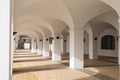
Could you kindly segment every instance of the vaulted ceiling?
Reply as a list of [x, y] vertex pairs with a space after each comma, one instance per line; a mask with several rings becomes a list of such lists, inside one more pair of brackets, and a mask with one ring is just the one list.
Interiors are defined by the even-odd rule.
[[[105, 13], [110, 11], [114, 11], [115, 13], [117, 10], [119, 14], [119, 8], [116, 7], [119, 1], [120, 0], [117, 0], [113, 2], [111, 2], [107, 0], [14, 0], [14, 30], [18, 32], [19, 34], [19, 35], [24, 33], [32, 37], [32, 36], [36, 38], [41, 38], [44, 36], [48, 36], [48, 37], [52, 35], [53, 34], [58, 34], [58, 35], [65, 31], [66, 32], [67, 32], [72, 28], [83, 28], [87, 22], [88, 22], [94, 18]], [[116, 5], [113, 4], [115, 3]], [[34, 32], [34, 36], [33, 34]], [[113, 9], [114, 8], [116, 9]]]

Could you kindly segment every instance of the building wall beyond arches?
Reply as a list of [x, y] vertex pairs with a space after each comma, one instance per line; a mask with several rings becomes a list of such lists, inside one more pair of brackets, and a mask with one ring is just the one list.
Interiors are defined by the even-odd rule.
[[[109, 29], [106, 29], [102, 32], [100, 34], [98, 38], [98, 54], [104, 56], [118, 57], [118, 43], [117, 36], [117, 32], [113, 30], [108, 28]], [[111, 35], [115, 37], [115, 50], [111, 50], [101, 49], [101, 43], [102, 37], [106, 36], [104, 35]]]

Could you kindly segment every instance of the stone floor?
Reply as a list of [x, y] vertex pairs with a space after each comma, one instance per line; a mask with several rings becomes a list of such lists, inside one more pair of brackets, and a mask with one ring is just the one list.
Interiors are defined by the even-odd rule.
[[83, 69], [71, 69], [68, 67], [69, 63], [69, 59], [68, 55], [63, 55], [62, 58], [62, 62], [54, 62], [49, 58], [43, 57], [39, 55], [35, 54], [32, 54], [28, 51], [18, 50], [14, 55], [13, 75], [12, 77], [13, 79], [11, 80], [120, 80], [120, 68], [117, 64], [117, 60], [116, 58], [106, 57], [100, 57], [99, 60], [89, 60], [87, 55], [86, 57], [85, 55], [85, 68]]

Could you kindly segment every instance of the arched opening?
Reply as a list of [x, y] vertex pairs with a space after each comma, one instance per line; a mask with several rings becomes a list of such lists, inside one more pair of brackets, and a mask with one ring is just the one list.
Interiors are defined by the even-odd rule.
[[70, 55], [70, 51], [69, 47], [70, 45], [69, 40], [70, 40], [69, 36], [70, 36], [68, 31], [64, 30], [62, 33], [61, 45], [62, 43], [61, 49], [62, 53], [61, 51], [62, 59], [62, 64], [67, 65], [65, 66], [69, 66], [69, 61], [70, 57], [69, 59]]
[[89, 36], [87, 32], [85, 30], [84, 33], [84, 41], [83, 39], [84, 45], [84, 52], [85, 56], [88, 56], [89, 54]]
[[20, 49], [29, 50], [31, 49], [31, 38], [27, 36], [23, 35], [21, 35], [21, 37], [20, 35], [16, 41], [16, 49]]
[[[100, 67], [107, 66], [113, 66], [118, 65], [118, 46], [117, 33], [117, 29], [112, 25], [108, 23], [102, 22], [94, 22], [90, 21], [91, 26], [93, 30], [93, 52], [92, 57], [94, 58], [90, 59], [90, 57], [88, 57], [84, 59], [85, 61], [84, 66], [87, 67], [91, 67], [102, 66]], [[87, 35], [84, 35], [84, 37], [87, 37]], [[90, 44], [86, 45], [89, 46], [89, 45]]]

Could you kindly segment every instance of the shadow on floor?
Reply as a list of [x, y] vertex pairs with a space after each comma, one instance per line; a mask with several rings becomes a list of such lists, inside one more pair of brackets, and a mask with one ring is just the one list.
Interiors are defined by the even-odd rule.
[[22, 58], [33, 57], [42, 57], [39, 55], [31, 55], [29, 56], [14, 56], [14, 58]]
[[22, 73], [30, 72], [43, 71], [54, 70], [59, 69], [63, 69], [68, 68], [66, 66], [59, 64], [50, 64], [50, 65], [36, 66], [25, 67], [17, 68], [13, 68], [13, 74], [17, 74]]
[[51, 59], [49, 58], [45, 58], [43, 59], [28, 59], [24, 60], [26, 59], [22, 60], [14, 60], [14, 63], [21, 62], [28, 62], [41, 61], [49, 61]]
[[108, 62], [112, 63], [116, 63], [117, 64], [118, 63], [118, 59], [117, 58], [113, 59], [112, 58], [110, 59], [97, 59], [100, 61]]
[[69, 54], [62, 54], [62, 60], [69, 60]]
[[30, 53], [32, 51], [28, 50], [16, 50], [15, 53]]
[[84, 56], [85, 60], [84, 58], [85, 63], [84, 67], [101, 67], [114, 66], [118, 66], [118, 58], [113, 57], [99, 56], [99, 59], [93, 59], [95, 60], [89, 59], [88, 55], [86, 55]]
[[116, 66], [120, 66], [117, 64], [110, 64], [112, 65], [108, 64], [110, 65], [106, 64], [107, 65], [104, 64], [102, 65], [86, 65], [83, 67], [105, 67]]
[[20, 53], [18, 54], [19, 53], [13, 55], [32, 55], [28, 53], [26, 54], [22, 54]]
[[68, 67], [69, 67], [69, 63], [65, 62], [64, 63], [60, 63], [62, 64]]
[[115, 79], [109, 76], [101, 74], [102, 73], [96, 73], [90, 70], [86, 69], [81, 69], [80, 71], [86, 74], [91, 75], [91, 76], [77, 79], [73, 79], [76, 80], [91, 80], [89, 79], [97, 80], [95, 79], [100, 80], [118, 80], [116, 79]]
[[[94, 60], [96, 59], [93, 60], [89, 59], [88, 55], [83, 56], [85, 57], [85, 61], [84, 59], [85, 63], [84, 67], [101, 67], [114, 66], [118, 66], [118, 59], [114, 57], [112, 57], [100, 56], [99, 59]], [[62, 61], [67, 60], [68, 60], [68, 62], [61, 62], [61, 64], [68, 66], [69, 66], [69, 58], [69, 54], [63, 54], [62, 57]]]
[[[103, 75], [102, 75], [98, 73], [99, 74], [97, 74], [93, 76], [81, 78], [75, 79], [74, 80], [118, 80], [120, 79], [115, 79], [109, 76]], [[90, 78], [93, 77], [93, 79]], [[98, 79], [96, 79], [96, 78], [97, 78]]]

